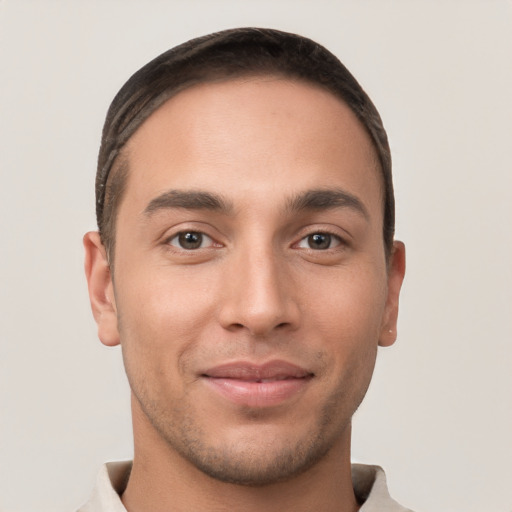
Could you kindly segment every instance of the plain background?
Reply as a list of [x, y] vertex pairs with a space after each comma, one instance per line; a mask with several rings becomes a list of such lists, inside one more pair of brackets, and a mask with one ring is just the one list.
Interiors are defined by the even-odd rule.
[[96, 158], [104, 116], [111, 99], [130, 74], [156, 55], [189, 38], [225, 28], [248, 25], [279, 28], [312, 37], [338, 55], [368, 91], [383, 116], [392, 145], [397, 201], [397, 236], [408, 244], [408, 271], [403, 291], [398, 344], [381, 350], [370, 392], [354, 420], [353, 459], [384, 465], [393, 497], [416, 511], [512, 511], [512, 37], [512, 5], [511, 1], [318, 0], [56, 1], [0, 0], [0, 318], [0, 510], [16, 512], [71, 512], [89, 496], [98, 468], [106, 460], [132, 457], [128, 389], [121, 364], [120, 350], [104, 348], [97, 340], [83, 277], [82, 233], [95, 227], [93, 190]]

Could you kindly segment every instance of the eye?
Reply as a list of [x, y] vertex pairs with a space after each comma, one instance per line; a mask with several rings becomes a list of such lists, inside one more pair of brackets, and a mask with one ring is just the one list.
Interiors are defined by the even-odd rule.
[[184, 231], [177, 234], [168, 241], [168, 244], [174, 247], [187, 250], [193, 250], [211, 246], [213, 245], [213, 240], [208, 236], [203, 233], [195, 231]]
[[319, 232], [317, 233], [313, 233], [303, 238], [297, 245], [299, 248], [303, 248], [317, 250], [324, 250], [331, 249], [340, 245], [341, 244], [341, 240], [338, 236], [327, 233]]

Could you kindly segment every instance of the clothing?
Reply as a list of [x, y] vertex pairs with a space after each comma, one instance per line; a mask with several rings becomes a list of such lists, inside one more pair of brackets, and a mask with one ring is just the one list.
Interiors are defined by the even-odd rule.
[[[352, 478], [355, 493], [359, 503], [363, 503], [358, 512], [413, 512], [400, 505], [390, 497], [387, 487], [385, 472], [378, 466], [374, 466], [358, 464], [352, 464]], [[131, 461], [107, 463], [103, 466], [97, 478], [96, 486], [90, 500], [76, 512], [127, 512], [121, 501], [120, 496], [126, 486], [131, 468]]]

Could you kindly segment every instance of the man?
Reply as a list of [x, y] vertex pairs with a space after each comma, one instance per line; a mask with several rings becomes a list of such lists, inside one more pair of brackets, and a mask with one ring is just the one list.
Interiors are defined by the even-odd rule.
[[308, 39], [272, 30], [236, 29], [193, 40], [161, 55], [133, 75], [113, 100], [104, 127], [96, 182], [98, 230], [84, 236], [89, 295], [101, 342], [110, 346], [120, 344], [131, 389], [135, 453], [133, 463], [108, 464], [100, 474], [95, 494], [81, 511], [313, 511], [405, 511], [388, 496], [382, 469], [350, 464], [351, 418], [369, 386], [378, 347], [395, 342], [399, 293], [405, 270], [404, 245], [393, 240], [394, 206], [389, 148], [380, 117], [367, 95], [342, 64], [325, 49]]

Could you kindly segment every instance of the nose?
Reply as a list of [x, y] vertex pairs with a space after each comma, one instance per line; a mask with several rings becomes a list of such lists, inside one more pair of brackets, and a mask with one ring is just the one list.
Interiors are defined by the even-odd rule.
[[258, 251], [250, 250], [238, 255], [230, 261], [223, 289], [220, 313], [220, 324], [229, 331], [246, 330], [253, 336], [268, 336], [276, 330], [294, 330], [298, 327], [300, 318], [299, 304], [296, 298], [296, 291], [294, 282], [287, 264], [278, 257], [271, 248]]

